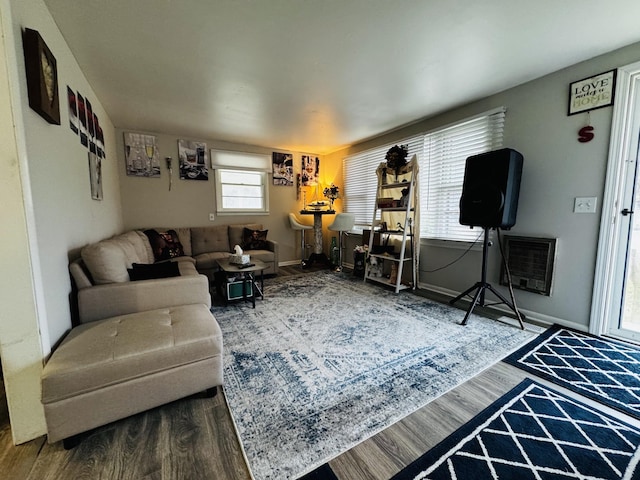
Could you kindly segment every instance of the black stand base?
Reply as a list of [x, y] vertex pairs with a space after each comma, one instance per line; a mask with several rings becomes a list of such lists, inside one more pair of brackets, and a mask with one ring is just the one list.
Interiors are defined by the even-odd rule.
[[[466, 325], [468, 320], [476, 305], [485, 306], [485, 294], [487, 289], [494, 294], [499, 300], [510, 308], [515, 314], [521, 328], [524, 329], [523, 319], [526, 319], [525, 315], [519, 312], [513, 303], [506, 299], [501, 293], [494, 289], [492, 285], [486, 281], [489, 240], [488, 241], [489, 227], [484, 227], [484, 238], [481, 281], [477, 282], [472, 286], [450, 301], [449, 304], [452, 305], [475, 290], [471, 303], [466, 313], [461, 325]], [[492, 305], [498, 304], [494, 302]]]
[[494, 289], [491, 284], [484, 282], [477, 282], [477, 283], [465, 291], [449, 302], [452, 305], [464, 297], [470, 294], [474, 290], [476, 290], [471, 303], [466, 313], [461, 325], [466, 325], [469, 317], [476, 305], [485, 306], [484, 298], [485, 294], [485, 290], [489, 290], [514, 312], [519, 322], [522, 329], [524, 329], [523, 319], [526, 319], [525, 315], [518, 311], [514, 305], [504, 297], [501, 293]]

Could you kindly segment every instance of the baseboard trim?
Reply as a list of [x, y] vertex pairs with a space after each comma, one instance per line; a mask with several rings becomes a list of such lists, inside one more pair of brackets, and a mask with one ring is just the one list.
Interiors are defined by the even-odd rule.
[[[557, 324], [584, 332], [588, 332], [588, 327], [568, 320], [525, 309], [518, 307], [519, 310], [526, 315], [527, 319], [531, 321], [546, 327]], [[418, 288], [453, 299], [461, 293], [435, 285], [424, 283], [419, 283]], [[494, 306], [483, 307], [487, 309], [507, 314], [511, 316], [514, 313], [509, 308], [503, 305], [494, 305]]]
[[298, 265], [301, 263], [300, 259], [296, 259], [298, 260], [292, 260], [280, 262], [279, 261], [278, 266], [289, 266]]

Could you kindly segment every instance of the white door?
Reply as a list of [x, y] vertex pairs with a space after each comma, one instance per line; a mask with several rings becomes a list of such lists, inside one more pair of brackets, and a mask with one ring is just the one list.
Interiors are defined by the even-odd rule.
[[592, 333], [609, 335], [640, 342], [640, 173], [638, 168], [640, 128], [640, 62], [618, 70], [618, 81], [612, 126], [607, 174], [599, 241], [590, 329]]

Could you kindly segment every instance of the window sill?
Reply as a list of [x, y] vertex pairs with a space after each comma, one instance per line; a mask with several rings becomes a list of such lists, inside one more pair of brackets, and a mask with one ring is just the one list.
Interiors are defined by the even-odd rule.
[[460, 250], [464, 250], [481, 251], [483, 248], [483, 240], [481, 235], [476, 242], [462, 241], [442, 240], [438, 239], [434, 239], [420, 238], [420, 245], [426, 247], [446, 248]]
[[239, 215], [246, 216], [267, 216], [271, 213], [267, 212], [261, 211], [243, 211], [223, 212], [218, 211], [216, 212], [217, 216], [235, 216]]

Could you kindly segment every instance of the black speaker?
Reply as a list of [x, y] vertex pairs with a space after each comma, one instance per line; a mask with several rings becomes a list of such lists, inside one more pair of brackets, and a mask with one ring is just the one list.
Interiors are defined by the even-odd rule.
[[506, 148], [468, 157], [466, 161], [462, 195], [460, 201], [460, 210], [459, 223], [463, 225], [509, 229], [515, 225], [523, 162], [523, 155], [512, 149]]

